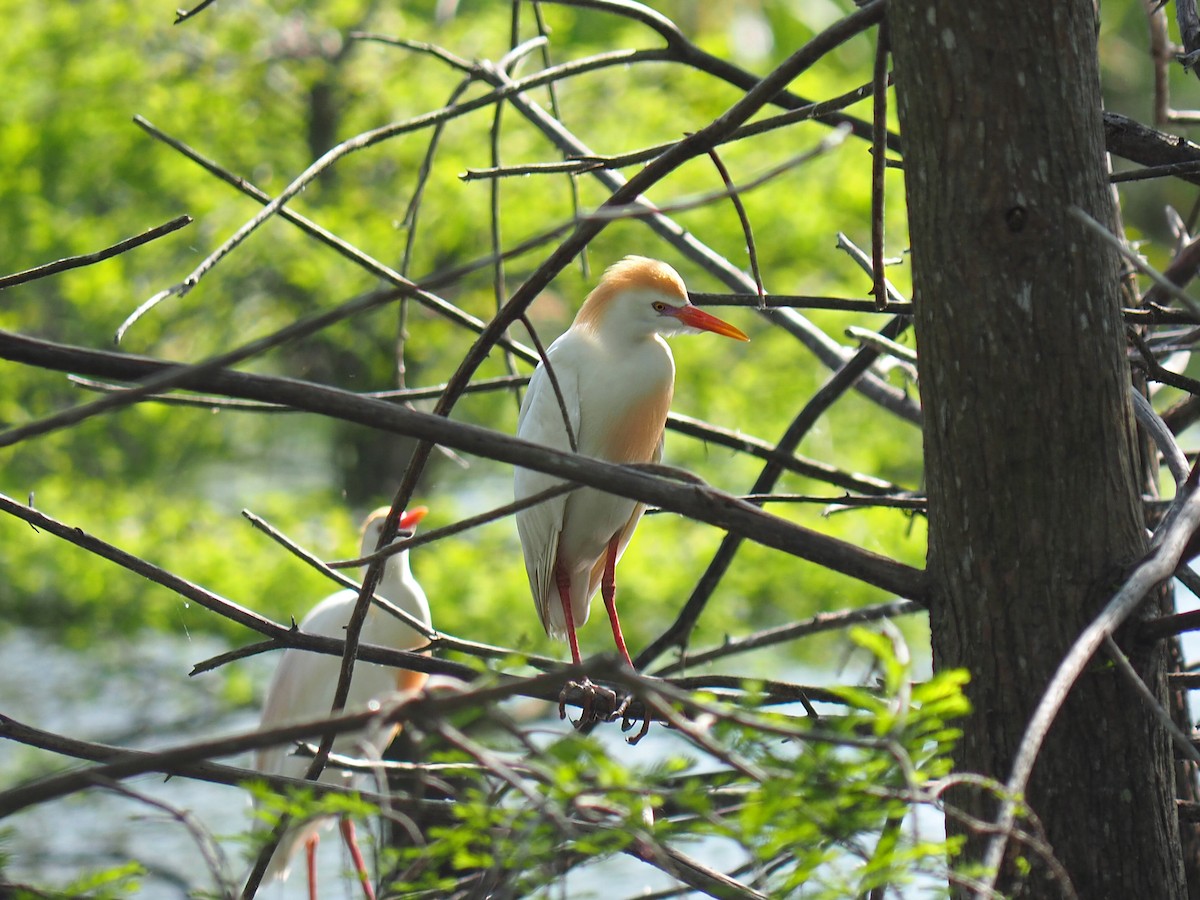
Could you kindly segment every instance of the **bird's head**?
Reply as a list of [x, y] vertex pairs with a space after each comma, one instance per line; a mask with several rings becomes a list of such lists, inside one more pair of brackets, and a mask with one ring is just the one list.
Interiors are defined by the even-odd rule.
[[[379, 542], [387, 516], [390, 511], [390, 507], [380, 507], [372, 512], [364, 523], [361, 546], [362, 555], [366, 556], [375, 552]], [[398, 530], [393, 542], [413, 537], [417, 524], [428, 514], [428, 508], [420, 506], [404, 512], [401, 516], [398, 525]]]
[[741, 330], [691, 304], [682, 278], [672, 267], [661, 261], [630, 255], [607, 269], [599, 284], [589, 295], [577, 316], [573, 326], [606, 336], [635, 341], [657, 334], [666, 336], [707, 331], [743, 341], [750, 340]]

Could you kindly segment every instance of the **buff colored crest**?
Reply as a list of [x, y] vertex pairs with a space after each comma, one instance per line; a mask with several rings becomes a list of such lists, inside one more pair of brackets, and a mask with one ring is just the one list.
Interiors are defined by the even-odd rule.
[[627, 256], [607, 269], [598, 286], [588, 295], [572, 326], [594, 329], [615, 297], [630, 290], [641, 290], [654, 291], [683, 302], [687, 301], [688, 296], [685, 284], [676, 270], [665, 262], [638, 256]]

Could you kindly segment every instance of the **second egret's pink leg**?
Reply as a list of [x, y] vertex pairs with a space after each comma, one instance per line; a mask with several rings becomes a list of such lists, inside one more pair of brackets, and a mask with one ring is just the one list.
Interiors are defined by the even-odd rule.
[[630, 667], [634, 668], [624, 640], [615, 605], [615, 566], [618, 553], [620, 536], [618, 532], [609, 542], [601, 584], [601, 591], [610, 621], [617, 649], [624, 660]]
[[367, 871], [364, 859], [357, 842], [354, 822], [348, 818], [342, 817], [339, 822], [340, 829], [359, 877], [365, 895], [367, 900], [376, 900], [370, 877]]
[[556, 583], [563, 609], [568, 638], [573, 662], [577, 666], [581, 664], [581, 655], [579, 649], [570, 596], [570, 579], [568, 573], [560, 566], [556, 564], [554, 572]]
[[319, 836], [315, 832], [307, 839], [305, 843], [307, 870], [309, 891], [309, 900], [318, 900], [316, 885], [317, 876], [316, 867], [316, 852], [319, 840]]

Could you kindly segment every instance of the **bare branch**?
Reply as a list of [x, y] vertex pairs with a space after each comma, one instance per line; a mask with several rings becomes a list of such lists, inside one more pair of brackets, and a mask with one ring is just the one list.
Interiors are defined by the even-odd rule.
[[881, 619], [924, 612], [924, 607], [912, 601], [893, 601], [860, 608], [828, 613], [820, 613], [808, 619], [755, 633], [742, 638], [727, 639], [723, 644], [708, 650], [692, 653], [681, 659], [661, 666], [653, 674], [657, 677], [663, 677], [682, 670], [688, 666], [696, 666], [763, 647], [795, 640], [808, 635]]
[[[491, 263], [491, 256], [480, 262], [427, 278], [419, 286], [400, 273], [368, 255], [305, 217], [284, 207], [279, 210], [279, 216], [367, 271], [393, 285], [397, 289], [384, 296], [394, 299], [411, 296], [449, 320], [478, 332], [482, 331], [485, 323], [429, 292], [441, 285], [452, 283], [476, 267]], [[263, 204], [270, 204], [270, 197], [243, 178], [234, 175], [182, 142], [170, 137], [139, 116], [133, 120], [144, 130], [241, 192]], [[565, 224], [508, 251], [506, 255], [517, 255], [556, 237], [566, 229]], [[118, 344], [129, 326], [152, 307], [144, 304], [118, 330], [115, 340]], [[532, 351], [509, 343], [506, 337], [500, 343], [506, 348], [532, 357]]]
[[176, 14], [176, 18], [174, 24], [179, 24], [192, 18], [197, 15], [215, 2], [217, 0], [202, 0], [197, 5], [190, 9], [177, 9]]
[[[1106, 111], [1103, 114], [1106, 144], [1110, 152], [1125, 159], [1147, 166], [1155, 166], [1186, 162], [1200, 161], [1200, 146], [1181, 137], [1156, 130], [1123, 115]], [[1200, 175], [1178, 174], [1182, 178], [1192, 183], [1200, 183]]]
[[990, 842], [984, 859], [985, 883], [989, 890], [994, 888], [1009, 836], [1016, 819], [1018, 798], [1024, 795], [1040, 748], [1071, 688], [1097, 650], [1136, 609], [1155, 585], [1171, 576], [1177, 567], [1187, 543], [1200, 527], [1200, 494], [1195, 483], [1200, 470], [1193, 468], [1192, 474], [1182, 487], [1169, 515], [1156, 533], [1150, 554], [1136, 567], [1100, 614], [1082, 632], [1059, 665], [1027, 726], [1017, 751], [996, 821], [997, 833]]
[[[671, 141], [631, 152], [614, 155], [584, 155], [569, 153], [563, 161], [532, 163], [482, 169], [467, 169], [460, 177], [465, 181], [503, 177], [559, 173], [584, 174], [599, 169], [618, 169], [642, 164], [662, 154], [677, 142]], [[872, 95], [873, 85], [868, 83], [829, 100], [809, 104], [778, 115], [764, 118], [737, 128], [721, 145], [766, 133], [858, 103]]]
[[164, 224], [151, 229], [133, 237], [123, 240], [103, 250], [88, 254], [65, 258], [24, 271], [0, 277], [0, 290], [54, 275], [72, 269], [91, 265], [114, 257], [186, 226], [193, 221], [190, 216], [182, 215]]
[[[740, 185], [735, 185], [723, 165], [714, 156], [714, 162], [725, 185], [722, 189], [682, 199], [666, 204], [649, 205], [640, 197], [638, 202], [623, 206], [603, 206], [583, 218], [613, 219], [634, 218], [648, 218], [664, 213], [674, 213], [699, 208], [729, 196], [734, 204], [746, 236], [748, 249], [754, 244], [746, 214], [739, 195], [760, 187], [782, 174], [808, 162], [841, 145], [850, 130], [846, 128], [833, 131], [811, 149], [788, 159]], [[709, 151], [710, 157], [716, 153], [715, 148]], [[760, 303], [759, 309], [767, 308], [765, 303]], [[760, 279], [755, 278], [755, 284], [759, 285]], [[760, 295], [765, 296], [765, 292], [760, 290]]]
[[873, 83], [873, 123], [871, 186], [871, 228], [872, 266], [874, 281], [873, 294], [877, 307], [881, 310], [886, 309], [888, 301], [884, 260], [884, 234], [886, 147], [887, 129], [887, 94], [889, 46], [888, 24], [885, 17], [878, 26]]
[[1119, 671], [1134, 688], [1139, 697], [1166, 731], [1182, 756], [1200, 765], [1200, 751], [1193, 744], [1190, 738], [1185, 735], [1147, 686], [1110, 634], [1104, 637], [1104, 645], [1109, 655], [1115, 662]]
[[[543, 472], [683, 514], [826, 565], [911, 599], [922, 599], [926, 588], [923, 572], [775, 517], [719, 491], [536, 445], [502, 433], [383, 402], [330, 387], [296, 380], [212, 368], [207, 364], [186, 374], [174, 375], [180, 367], [145, 357], [86, 350], [0, 331], [0, 358], [68, 371], [87, 371], [95, 375], [133, 381], [164, 372], [181, 385], [249, 399], [283, 403], [305, 410], [434, 443], [444, 444], [460, 451]], [[853, 380], [845, 371], [836, 381]]]
[[[794, 308], [819, 309], [869, 313], [880, 313], [873, 301], [846, 298], [782, 294], [772, 294], [762, 298], [762, 305], [771, 308]], [[759, 305], [759, 299], [756, 294], [724, 294], [689, 291], [689, 298], [698, 306], [750, 307]], [[911, 303], [900, 300], [889, 303], [885, 312], [890, 315], [912, 315]]]
[[[752, 91], [759, 82], [760, 77], [729, 62], [706, 52], [690, 41], [669, 19], [644, 5], [630, 0], [547, 0], [561, 5], [597, 9], [636, 20], [648, 26], [663, 38], [674, 59], [722, 80], [746, 92]], [[870, 124], [854, 117], [835, 114], [817, 116], [819, 122], [834, 127], [850, 124], [854, 135], [870, 141], [872, 133]], [[791, 109], [811, 105], [812, 101], [786, 90], [781, 90], [769, 101], [775, 105]], [[899, 152], [899, 141], [896, 136], [889, 135], [889, 148]], [[860, 31], [876, 23], [875, 15], [871, 14], [869, 23], [856, 30]]]
[[[732, 533], [726, 535], [696, 588], [673, 624], [637, 657], [636, 664], [641, 669], [672, 646], [683, 650], [704, 608], [731, 562], [741, 541], [740, 537]], [[844, 394], [878, 357], [878, 352], [870, 347], [862, 347], [842, 369], [835, 373], [804, 407], [779, 441], [778, 448], [789, 453], [836, 399]], [[763, 469], [750, 492], [765, 493], [770, 491], [782, 473], [783, 468], [770, 461]], [[886, 337], [894, 337], [907, 327], [907, 320], [896, 317], [883, 330]]]

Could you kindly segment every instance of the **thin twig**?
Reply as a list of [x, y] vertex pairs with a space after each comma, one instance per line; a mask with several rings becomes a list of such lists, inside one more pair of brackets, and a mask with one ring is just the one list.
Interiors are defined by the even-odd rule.
[[[741, 217], [746, 214], [738, 196], [762, 186], [775, 178], [828, 152], [842, 144], [849, 132], [847, 128], [833, 131], [811, 149], [790, 158], [740, 185], [734, 185], [729, 179], [727, 170], [721, 173], [726, 186], [721, 189], [681, 199], [671, 203], [648, 206], [643, 197], [625, 206], [605, 205], [593, 212], [585, 215], [584, 219], [600, 219], [647, 218], [665, 213], [675, 213], [699, 208], [728, 197], [733, 201]], [[743, 228], [748, 236], [748, 248], [752, 243], [748, 222], [743, 218]], [[714, 149], [709, 151], [710, 156], [715, 153]], [[763, 304], [759, 307], [765, 309], [767, 305]]]
[[497, 754], [471, 739], [448, 721], [444, 720], [432, 724], [435, 731], [452, 746], [473, 758], [493, 776], [502, 780], [523, 796], [529, 804], [554, 825], [560, 834], [567, 837], [577, 834], [574, 825], [551, 806], [547, 799], [532, 789], [525, 783], [525, 779]]
[[[638, 841], [629, 847], [624, 848], [623, 852], [657, 868], [688, 887], [713, 897], [747, 900], [768, 900], [769, 896], [748, 886], [732, 877], [703, 864], [694, 858], [671, 846], [657, 842]], [[658, 859], [661, 854], [666, 859]]]
[[[725, 536], [689, 599], [671, 626], [637, 657], [636, 664], [639, 669], [656, 659], [667, 649], [673, 646], [683, 650], [703, 610], [731, 562], [742, 539], [733, 532]], [[777, 449], [790, 453], [837, 398], [842, 396], [878, 357], [878, 351], [864, 346], [843, 367], [832, 376], [801, 410], [778, 443]], [[783, 473], [782, 467], [769, 461], [759, 475], [749, 493], [768, 493]], [[893, 338], [908, 327], [908, 319], [896, 317], [883, 328], [885, 337]]]
[[[771, 515], [715, 489], [545, 447], [489, 429], [363, 397], [339, 389], [291, 379], [219, 369], [183, 386], [215, 391], [247, 399], [270, 400], [435, 444], [440, 442], [459, 451], [534, 470], [679, 513], [846, 572], [902, 596], [917, 600], [925, 596], [924, 572]], [[133, 380], [176, 366], [144, 357], [82, 349], [0, 331], [0, 358], [37, 364], [42, 367]]]
[[[442, 121], [434, 126], [417, 174], [415, 186], [403, 218], [406, 231], [405, 244], [399, 272], [408, 278], [418, 231], [418, 221], [425, 190], [432, 172], [435, 157], [448, 122]], [[408, 336], [409, 298], [405, 297], [400, 302], [397, 312], [396, 366], [398, 387], [406, 387], [406, 373], [405, 352]], [[453, 106], [473, 83], [473, 77], [468, 74], [453, 88], [444, 106]]]
[[727, 168], [722, 161], [715, 147], [709, 150], [709, 155], [720, 176], [740, 222], [750, 262], [759, 300], [759, 309], [764, 309], [763, 301], [766, 293], [758, 261], [758, 255], [749, 218], [738, 189], [734, 184]]
[[540, 357], [540, 365], [544, 370], [553, 390], [570, 447], [573, 452], [578, 452], [578, 442], [568, 409], [567, 403], [554, 367], [532, 322], [527, 315], [522, 314], [519, 319], [524, 326]]
[[[202, 754], [189, 762], [165, 762], [158, 751], [139, 750], [82, 740], [36, 728], [0, 714], [0, 738], [75, 759], [103, 763], [139, 758], [145, 760], [141, 772], [155, 772], [174, 777], [184, 777], [209, 783], [236, 786], [258, 781], [281, 791], [289, 789], [312, 789], [316, 795], [359, 793], [337, 784], [314, 784], [284, 775], [271, 775], [248, 768], [211, 762]], [[256, 746], [270, 746], [276, 735], [267, 732], [254, 732]], [[374, 795], [360, 795], [372, 802], [376, 802]]]
[[[492, 270], [493, 295], [496, 311], [501, 308], [507, 296], [504, 261], [497, 255], [502, 245], [501, 208], [501, 182], [494, 181], [489, 184], [489, 232], [493, 253], [497, 257]], [[545, 48], [546, 38], [542, 36], [523, 44], [519, 41], [521, 4], [513, 3], [511, 11], [510, 51], [498, 62], [497, 67], [507, 73], [513, 72], [521, 60], [538, 47]], [[493, 165], [500, 165], [501, 129], [505, 104], [497, 103], [494, 108], [492, 122], [489, 133], [489, 149]], [[516, 374], [516, 365], [512, 353], [505, 351], [504, 361], [507, 372], [511, 375]], [[513, 397], [519, 412], [520, 404], [520, 392], [513, 392]]]
[[203, 0], [191, 9], [177, 9], [174, 24], [179, 24], [192, 18], [213, 4], [217, 0]]
[[1162, 127], [1168, 124], [1170, 115], [1169, 104], [1169, 74], [1168, 70], [1171, 60], [1171, 54], [1165, 13], [1163, 9], [1164, 4], [1156, 0], [1142, 0], [1147, 14], [1150, 37], [1150, 53], [1152, 64], [1154, 89], [1153, 94], [1154, 121], [1157, 126]]
[[429, 544], [504, 518], [580, 488], [578, 484], [565, 483], [552, 486], [529, 496], [458, 521], [451, 525], [418, 534], [404, 540], [398, 541], [367, 555], [352, 559], [330, 562], [327, 567], [335, 569], [363, 566], [425, 544]]
[[[765, 308], [818, 309], [877, 314], [880, 312], [873, 301], [847, 298], [806, 295], [772, 294], [761, 299]], [[717, 307], [758, 307], [760, 302], [757, 294], [736, 294], [689, 291], [689, 298], [696, 306]], [[900, 300], [889, 303], [885, 312], [889, 315], [913, 315], [911, 302]]]
[[1110, 183], [1127, 183], [1173, 176], [1200, 174], [1200, 162], [1184, 162], [1148, 167], [1135, 170], [1114, 173], [1109, 178]]
[[17, 285], [30, 282], [69, 270], [94, 264], [114, 257], [184, 227], [193, 221], [189, 215], [181, 215], [164, 224], [122, 241], [102, 250], [88, 254], [70, 257], [23, 271], [0, 277], [0, 290]]
[[996, 821], [997, 833], [989, 843], [983, 862], [985, 873], [984, 880], [989, 891], [995, 887], [1010, 832], [1016, 820], [1018, 798], [1024, 796], [1040, 748], [1071, 688], [1097, 650], [1136, 609], [1155, 585], [1171, 576], [1177, 567], [1186, 544], [1200, 526], [1200, 492], [1195, 488], [1200, 469], [1194, 469], [1181, 489], [1171, 510], [1156, 533], [1150, 553], [1132, 572], [1100, 614], [1083, 630], [1057, 668], [1027, 726], [1017, 751]]
[[679, 413], [670, 413], [668, 419], [669, 426], [675, 432], [693, 437], [706, 443], [724, 447], [776, 463], [788, 471], [851, 491], [873, 496], [879, 496], [903, 493], [904, 488], [873, 476], [843, 471], [829, 464], [786, 451], [759, 438], [737, 431], [718, 427]]
[[1185, 735], [1147, 686], [1113, 638], [1110, 633], [1104, 637], [1104, 645], [1110, 657], [1116, 664], [1117, 668], [1131, 685], [1143, 703], [1160, 723], [1183, 756], [1195, 763], [1200, 764], [1200, 752], [1193, 744], [1189, 737]]
[[[535, 0], [532, 5], [537, 33], [546, 39], [541, 48], [542, 66], [547, 69], [552, 66], [549, 37], [550, 30], [546, 23], [541, 4]], [[581, 198], [579, 180], [575, 174], [567, 173], [567, 179], [571, 202], [571, 214], [575, 220], [580, 216], [583, 204]], [[558, 87], [556, 82], [552, 82], [547, 85], [547, 91], [551, 115], [560, 122], [564, 121], [558, 98]], [[585, 281], [590, 281], [589, 255], [586, 249], [580, 254], [581, 274]]]
[[[1147, 641], [1156, 641], [1169, 636], [1200, 630], [1200, 610], [1192, 610], [1185, 612], [1152, 618], [1140, 623], [1138, 627], [1138, 635], [1140, 639]], [[1186, 570], [1186, 566], [1181, 566], [1175, 574], [1178, 578], [1182, 571]]]
[[1200, 317], [1200, 305], [1184, 291], [1165, 276], [1152, 267], [1138, 254], [1081, 208], [1071, 205], [1068, 209], [1069, 213], [1084, 224], [1087, 228], [1117, 250], [1123, 257], [1170, 295], [1181, 301], [1193, 316]]
[[[598, 169], [618, 169], [643, 164], [657, 157], [675, 145], [673, 141], [618, 155], [603, 155], [568, 153], [563, 161], [530, 163], [486, 169], [467, 169], [460, 177], [465, 181], [492, 178], [545, 174], [566, 173], [575, 175], [589, 173]], [[842, 109], [871, 96], [873, 85], [869, 83], [829, 100], [811, 104], [774, 116], [764, 118], [740, 127], [720, 143], [723, 145], [756, 136]]]
[[888, 295], [886, 284], [884, 241], [885, 237], [885, 186], [887, 122], [887, 94], [889, 43], [888, 21], [885, 17], [878, 26], [874, 67], [872, 164], [871, 169], [871, 239], [872, 265], [874, 285], [872, 291], [878, 309], [883, 310], [887, 309]]
[[1154, 409], [1149, 400], [1144, 397], [1141, 392], [1131, 387], [1130, 394], [1136, 420], [1145, 429], [1160, 452], [1177, 485], [1181, 484], [1187, 479], [1189, 472], [1188, 462], [1183, 451], [1165, 422]]
[[123, 779], [146, 772], [162, 771], [171, 772], [178, 767], [200, 763], [215, 757], [221, 757], [329, 733], [335, 734], [358, 731], [371, 726], [380, 717], [377, 711], [368, 710], [335, 717], [292, 724], [267, 731], [248, 731], [210, 740], [194, 741], [156, 751], [125, 751], [110, 761], [96, 766], [45, 777], [33, 782], [0, 792], [0, 819], [31, 806], [87, 789], [95, 784], [98, 779]]
[[[265, 414], [282, 414], [300, 412], [294, 408], [272, 403], [260, 403], [213, 395], [183, 394], [151, 394], [143, 398], [143, 402], [154, 402], [169, 405]], [[362, 396], [380, 399], [406, 401], [437, 398], [444, 391], [445, 385], [435, 385], [426, 387], [364, 392]], [[473, 382], [464, 390], [465, 394], [511, 389], [528, 383], [528, 376], [500, 376]], [[128, 390], [129, 384], [108, 383], [69, 374], [66, 380], [82, 388], [103, 393], [115, 393]]]
[[652, 673], [656, 677], [665, 677], [690, 666], [696, 666], [764, 647], [787, 642], [820, 632], [845, 628], [851, 625], [902, 615], [910, 615], [925, 612], [924, 607], [911, 601], [900, 600], [849, 610], [817, 614], [807, 619], [750, 634], [745, 637], [728, 639], [723, 643], [710, 649], [688, 654], [686, 658], [665, 664]]
[[[847, 253], [869, 277], [874, 278], [875, 270], [870, 256], [858, 247], [844, 233], [838, 232], [836, 239], [837, 248]], [[898, 291], [885, 279], [884, 286], [887, 299], [887, 311], [894, 312], [896, 303], [902, 304], [908, 310], [907, 314], [911, 315], [912, 307]]]
[[[410, 295], [429, 308], [455, 323], [477, 332], [483, 331], [484, 323], [430, 292], [440, 285], [452, 283], [470, 271], [491, 262], [490, 255], [483, 260], [424, 279], [419, 286], [405, 276], [372, 257], [303, 216], [285, 207], [279, 210], [279, 216], [372, 274], [388, 282], [396, 289], [387, 295], [394, 299]], [[166, 144], [223, 181], [264, 205], [271, 202], [270, 196], [242, 178], [231, 173], [184, 143], [166, 134], [138, 115], [133, 121], [154, 138]], [[555, 238], [565, 230], [566, 225], [556, 227], [508, 251], [506, 255], [517, 255]], [[511, 345], [506, 338], [501, 338], [501, 345], [516, 352], [532, 355], [532, 350]], [[132, 321], [128, 320], [116, 332], [115, 341], [118, 345]], [[149, 311], [148, 307], [134, 313], [134, 320]]]
[[[854, 509], [887, 508], [916, 512], [925, 512], [928, 503], [927, 498], [914, 496], [891, 497], [883, 496], [856, 496], [848, 494], [837, 496], [831, 496], [783, 493], [738, 494], [738, 499], [758, 505], [778, 503], [816, 504], [830, 507], [825, 513]], [[647, 516], [661, 514], [665, 511], [655, 508], [645, 510]]]
[[164, 812], [182, 826], [191, 838], [212, 877], [218, 896], [226, 900], [233, 900], [237, 893], [224, 875], [229, 868], [223, 849], [213, 836], [190, 810], [177, 807], [117, 782], [97, 776], [94, 781], [97, 786]]

